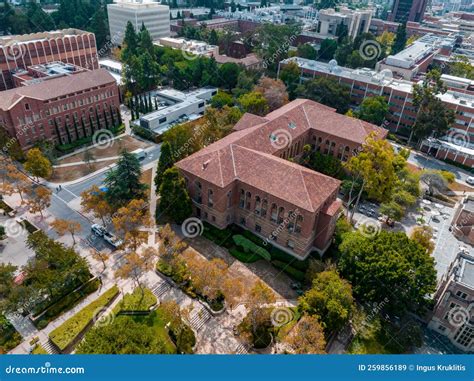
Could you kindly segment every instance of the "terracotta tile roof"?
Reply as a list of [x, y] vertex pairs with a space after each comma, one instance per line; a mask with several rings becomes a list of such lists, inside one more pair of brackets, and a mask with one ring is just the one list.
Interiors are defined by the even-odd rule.
[[[310, 129], [316, 130], [361, 144], [370, 132], [374, 131], [381, 137], [386, 136], [386, 131], [373, 125], [336, 113], [334, 109], [309, 100], [297, 99], [263, 118], [246, 113], [237, 124], [233, 133], [182, 160], [176, 164], [179, 168], [219, 187], [224, 187], [237, 180], [255, 187], [304, 209], [312, 212], [318, 210], [325, 201], [340, 186], [340, 181], [275, 156], [281, 148], [273, 140], [278, 136], [289, 139], [296, 139]], [[334, 214], [339, 206], [336, 202], [327, 207], [327, 214]]]
[[111, 83], [115, 83], [115, 79], [104, 69], [81, 72], [73, 75], [50, 79], [39, 83], [7, 90], [0, 93], [0, 109], [7, 110], [13, 106], [17, 101], [24, 97], [42, 100], [47, 100], [52, 99], [91, 88]]

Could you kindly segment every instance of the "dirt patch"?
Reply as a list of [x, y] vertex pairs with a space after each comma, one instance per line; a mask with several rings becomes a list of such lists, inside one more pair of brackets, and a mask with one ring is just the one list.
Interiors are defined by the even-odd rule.
[[152, 178], [152, 174], [153, 170], [152, 169], [148, 169], [142, 173], [141, 180], [142, 183], [147, 185], [148, 187], [148, 194], [149, 200], [151, 197], [151, 185], [153, 180]]
[[63, 167], [55, 168], [53, 175], [50, 180], [50, 181], [55, 183], [64, 182], [75, 180], [103, 168], [115, 163], [115, 160], [107, 160], [105, 161], [98, 162], [91, 166], [85, 164]]
[[[91, 148], [87, 150], [95, 159], [98, 159], [110, 157], [119, 156], [121, 151], [125, 149], [130, 152], [140, 148], [146, 148], [150, 146], [150, 144], [143, 142], [132, 137], [127, 135], [118, 139], [114, 140], [110, 146], [97, 147]], [[85, 154], [86, 151], [81, 152], [63, 159], [58, 160], [57, 164], [59, 165], [69, 163], [79, 162], [84, 160]]]

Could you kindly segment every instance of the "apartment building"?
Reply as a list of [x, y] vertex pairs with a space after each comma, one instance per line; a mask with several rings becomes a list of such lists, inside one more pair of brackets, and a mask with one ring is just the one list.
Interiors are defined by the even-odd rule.
[[12, 88], [14, 86], [12, 78], [12, 74], [18, 70], [22, 70], [26, 69], [30, 66], [44, 64], [58, 61], [93, 70], [98, 68], [97, 49], [95, 37], [93, 33], [83, 31], [76, 29], [71, 28], [62, 30], [21, 35], [5, 36], [0, 36], [0, 91]]
[[118, 121], [119, 104], [119, 92], [115, 79], [104, 69], [90, 71], [82, 71], [78, 73], [43, 79], [29, 85], [3, 91], [0, 97], [0, 127], [4, 128], [10, 136], [17, 139], [22, 149], [26, 150], [32, 147], [38, 140], [46, 140], [58, 144], [66, 144], [90, 135], [105, 125], [113, 126], [113, 120]]
[[434, 296], [435, 303], [430, 321], [428, 326], [435, 331], [444, 335], [458, 348], [467, 352], [474, 352], [474, 257], [461, 249], [447, 271], [441, 280]]
[[114, 0], [114, 4], [108, 4], [107, 9], [111, 41], [115, 44], [119, 45], [123, 40], [127, 23], [130, 21], [137, 32], [141, 27], [144, 23], [153, 40], [170, 36], [170, 11], [168, 6], [159, 3], [151, 0]]
[[457, 203], [454, 215], [451, 224], [451, 228], [454, 235], [459, 239], [471, 245], [474, 245], [474, 196], [467, 196]]
[[[379, 72], [367, 68], [353, 69], [338, 66], [335, 60], [327, 63], [295, 57], [291, 57], [280, 62], [279, 69], [290, 62], [296, 63], [301, 71], [300, 82], [322, 76], [332, 78], [347, 86], [349, 90], [353, 106], [358, 107], [367, 96], [384, 96], [389, 104], [389, 113], [383, 127], [388, 128], [395, 133], [407, 137], [416, 119], [416, 110], [413, 105], [412, 92], [413, 82], [393, 78], [393, 73], [387, 69]], [[453, 77], [443, 75], [442, 78], [451, 88], [444, 94], [438, 96], [444, 104], [455, 112], [455, 122], [451, 129], [445, 137], [438, 137], [435, 144], [424, 143], [424, 149], [436, 157], [442, 159], [449, 159], [469, 167], [474, 166], [474, 83], [458, 78], [457, 84], [462, 88], [452, 86]]]
[[428, 1], [429, 0], [394, 0], [391, 12], [389, 15], [389, 20], [402, 23], [409, 21], [422, 22], [424, 14]]
[[313, 250], [324, 252], [330, 244], [341, 205], [337, 197], [340, 181], [306, 168], [296, 163], [307, 143], [316, 149], [345, 161], [355, 154], [371, 132], [378, 138], [385, 138], [387, 131], [371, 124], [336, 113], [333, 109], [310, 100], [298, 99], [262, 117], [246, 113], [237, 124], [231, 134], [175, 164], [186, 180], [188, 191], [193, 201], [195, 216], [222, 229], [231, 224], [236, 224], [251, 231], [258, 236], [299, 259], [305, 259]]

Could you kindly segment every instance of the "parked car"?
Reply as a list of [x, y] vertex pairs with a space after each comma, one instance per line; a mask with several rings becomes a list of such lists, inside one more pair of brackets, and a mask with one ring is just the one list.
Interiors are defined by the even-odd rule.
[[106, 231], [103, 237], [105, 241], [115, 248], [117, 248], [123, 244], [123, 241], [111, 233]]
[[107, 234], [107, 230], [101, 225], [97, 224], [93, 224], [91, 227], [91, 231], [98, 236], [103, 237], [106, 232]]
[[474, 176], [470, 176], [466, 179], [466, 183], [470, 185], [474, 185]]

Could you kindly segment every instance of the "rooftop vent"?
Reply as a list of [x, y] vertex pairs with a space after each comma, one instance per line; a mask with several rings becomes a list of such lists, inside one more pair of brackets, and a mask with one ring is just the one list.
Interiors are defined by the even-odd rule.
[[297, 128], [296, 127], [296, 124], [293, 122], [289, 122], [288, 127], [288, 128], [293, 129]]
[[209, 160], [205, 161], [202, 165], [202, 169], [205, 170], [208, 166], [209, 165], [211, 160]]

